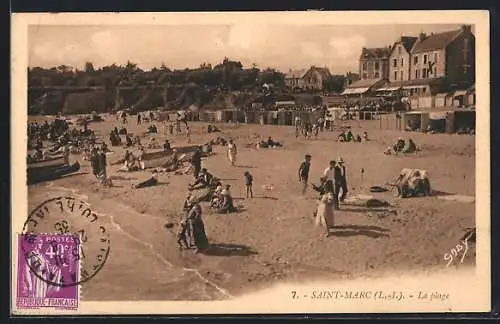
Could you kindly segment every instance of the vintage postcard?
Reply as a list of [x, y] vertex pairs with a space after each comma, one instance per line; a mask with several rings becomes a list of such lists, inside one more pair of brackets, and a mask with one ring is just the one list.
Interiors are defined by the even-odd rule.
[[487, 11], [308, 12], [12, 14], [12, 166], [12, 314], [269, 314], [280, 313], [481, 312], [490, 310], [490, 169], [489, 16]]

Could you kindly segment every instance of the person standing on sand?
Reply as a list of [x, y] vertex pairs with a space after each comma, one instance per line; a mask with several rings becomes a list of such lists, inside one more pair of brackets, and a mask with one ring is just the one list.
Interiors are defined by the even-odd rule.
[[192, 156], [191, 159], [191, 163], [193, 170], [193, 175], [195, 179], [198, 178], [201, 168], [201, 161], [202, 155], [200, 150], [198, 149], [196, 149], [196, 150]]
[[187, 143], [189, 144], [191, 142], [190, 133], [190, 128], [188, 127], [186, 127], [186, 135]]
[[63, 146], [63, 153], [64, 163], [67, 165], [69, 165], [69, 161], [70, 151], [69, 147], [67, 144]]
[[227, 146], [227, 150], [228, 158], [232, 166], [234, 166], [236, 161], [237, 152], [237, 148], [235, 143], [234, 143], [232, 139], [230, 139], [228, 144]]
[[93, 146], [91, 150], [91, 156], [90, 161], [91, 159], [91, 164], [94, 176], [97, 178], [101, 172], [99, 164], [98, 152], [95, 146]]
[[327, 188], [331, 185], [328, 182], [326, 192], [321, 198], [318, 204], [317, 209], [315, 215], [315, 225], [325, 228], [327, 237], [329, 236], [329, 232], [330, 228], [334, 226], [334, 200], [333, 188]]
[[325, 187], [325, 189], [330, 189], [333, 194], [334, 190], [335, 176], [335, 172], [336, 162], [333, 160], [331, 160], [328, 167], [324, 170], [323, 177], [326, 178]]
[[187, 217], [189, 223], [190, 223], [192, 231], [192, 236], [194, 243], [196, 247], [195, 253], [201, 252], [209, 247], [209, 243], [206, 234], [203, 220], [202, 215], [202, 209], [199, 203], [196, 199], [193, 199], [190, 204], [190, 208]]
[[307, 154], [306, 156], [305, 154], [305, 159], [301, 164], [298, 171], [299, 177], [299, 181], [302, 185], [302, 194], [304, 195], [306, 191], [308, 183], [309, 172], [311, 163], [311, 155]]
[[[342, 157], [338, 157], [337, 164], [335, 168], [335, 176], [334, 181], [335, 189], [334, 187], [335, 208], [339, 210], [339, 201], [343, 202], [348, 192], [346, 177], [346, 171]], [[342, 193], [340, 197], [339, 198], [339, 193], [342, 189]]]
[[141, 115], [139, 112], [137, 115], [137, 125], [140, 125], [141, 123]]
[[246, 198], [253, 198], [253, 192], [252, 188], [253, 182], [253, 177], [249, 171], [246, 171], [244, 174], [245, 178], [246, 194]]

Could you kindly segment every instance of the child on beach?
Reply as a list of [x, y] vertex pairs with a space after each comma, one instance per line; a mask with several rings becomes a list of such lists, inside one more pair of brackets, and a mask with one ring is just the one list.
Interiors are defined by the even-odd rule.
[[253, 177], [249, 171], [246, 171], [244, 174], [245, 178], [246, 194], [246, 198], [253, 198], [253, 192], [252, 187], [253, 181]]

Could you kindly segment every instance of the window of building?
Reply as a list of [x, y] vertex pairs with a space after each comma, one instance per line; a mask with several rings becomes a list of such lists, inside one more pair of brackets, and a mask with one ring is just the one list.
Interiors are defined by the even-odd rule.
[[394, 80], [397, 80], [397, 71], [395, 71], [394, 74]]
[[401, 54], [402, 53], [402, 49], [400, 45], [398, 48], [398, 54]]
[[379, 62], [375, 62], [375, 70], [378, 70], [379, 68]]
[[417, 68], [415, 71], [415, 79], [419, 79], [419, 72], [420, 72]]
[[363, 73], [362, 77], [363, 79], [367, 79], [368, 77], [367, 78], [367, 73]]
[[374, 76], [375, 78], [379, 78], [380, 76], [379, 72], [375, 72]]
[[423, 55], [423, 64], [427, 64], [427, 55]]
[[437, 63], [438, 59], [438, 53], [434, 53], [434, 63]]
[[401, 58], [401, 67], [405, 66], [404, 65], [404, 58]]
[[404, 80], [404, 72], [402, 71], [400, 71], [400, 80]]
[[427, 88], [426, 90], [426, 88], [422, 88], [422, 93], [426, 93]]
[[422, 69], [422, 78], [426, 78], [427, 76], [427, 71], [424, 67], [424, 69]]
[[397, 67], [397, 59], [393, 59], [393, 67]]
[[414, 64], [418, 64], [418, 56], [414, 56]]
[[367, 69], [367, 64], [365, 61], [362, 65], [362, 69], [365, 70]]

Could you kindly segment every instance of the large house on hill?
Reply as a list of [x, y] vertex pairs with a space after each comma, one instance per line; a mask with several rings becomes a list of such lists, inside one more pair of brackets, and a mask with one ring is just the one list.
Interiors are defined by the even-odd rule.
[[310, 90], [322, 90], [326, 81], [332, 76], [329, 70], [325, 67], [321, 67], [311, 66], [308, 70], [304, 70], [294, 71], [290, 70], [285, 76], [285, 85], [291, 89]]
[[[404, 51], [409, 47], [403, 45], [400, 40], [395, 43], [391, 55], [391, 69], [390, 73], [391, 89], [402, 89], [407, 96], [423, 96], [434, 95], [441, 92], [447, 92], [459, 88], [468, 88], [475, 81], [475, 38], [471, 31], [470, 26], [464, 25], [460, 29], [427, 35], [423, 33], [415, 40], [408, 55], [404, 55]], [[401, 64], [401, 59], [409, 64]], [[399, 55], [399, 47], [402, 55]]]
[[369, 48], [363, 47], [359, 60], [359, 71], [360, 79], [363, 80], [388, 79], [389, 71], [389, 62], [388, 64], [391, 49], [390, 45], [389, 47], [375, 48]]

